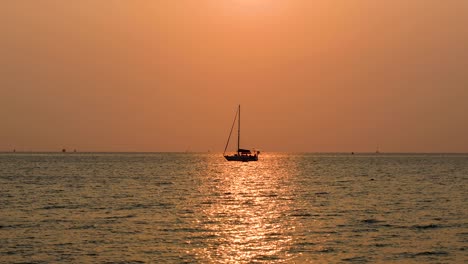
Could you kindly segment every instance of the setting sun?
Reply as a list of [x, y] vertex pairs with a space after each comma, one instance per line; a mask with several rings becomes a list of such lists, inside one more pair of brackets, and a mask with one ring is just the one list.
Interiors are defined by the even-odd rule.
[[232, 16], [236, 16], [238, 19], [242, 19], [243, 16], [268, 16], [277, 15], [280, 13], [284, 12], [288, 4], [284, 1], [252, 0], [254, 1], [244, 0], [230, 0], [228, 1], [219, 1], [213, 2], [213, 5], [216, 5], [223, 9], [225, 14]]

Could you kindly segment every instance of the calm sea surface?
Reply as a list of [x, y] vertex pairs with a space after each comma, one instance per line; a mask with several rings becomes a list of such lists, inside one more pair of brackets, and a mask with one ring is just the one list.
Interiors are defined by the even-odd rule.
[[157, 153], [150, 154], [42, 153], [0, 153], [0, 263], [54, 263], [58, 262], [89, 263], [281, 263], [468, 263], [468, 155], [431, 154], [412, 155], [289, 154], [265, 154], [260, 156], [260, 161], [247, 163], [228, 162], [219, 154], [179, 154]]

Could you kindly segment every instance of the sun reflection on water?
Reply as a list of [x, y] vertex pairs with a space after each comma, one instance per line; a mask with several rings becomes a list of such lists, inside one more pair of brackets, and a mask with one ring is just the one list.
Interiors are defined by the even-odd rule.
[[283, 183], [288, 176], [264, 160], [260, 162], [246, 163], [222, 163], [216, 168], [219, 170], [218, 177], [212, 181], [206, 181], [207, 186], [202, 188], [210, 188], [213, 196], [206, 198], [205, 206], [202, 210], [202, 224], [204, 229], [209, 231], [211, 238], [208, 243], [208, 247], [203, 249], [198, 255], [205, 260], [228, 263], [269, 262], [290, 259], [289, 249], [292, 243], [292, 234], [295, 227], [293, 222], [284, 217], [290, 209], [291, 197], [291, 190]]

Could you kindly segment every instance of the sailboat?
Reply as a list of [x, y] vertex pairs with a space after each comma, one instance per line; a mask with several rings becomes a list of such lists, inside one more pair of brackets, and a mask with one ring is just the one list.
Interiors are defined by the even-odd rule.
[[[244, 162], [253, 161], [258, 161], [258, 156], [260, 152], [255, 150], [241, 149], [240, 146], [240, 106], [239, 104], [230, 132], [223, 155], [227, 161], [240, 161]], [[230, 139], [232, 134], [236, 119], [237, 119], [238, 123], [238, 132], [237, 149], [237, 153], [236, 153], [232, 155], [225, 155], [227, 147], [228, 147]]]

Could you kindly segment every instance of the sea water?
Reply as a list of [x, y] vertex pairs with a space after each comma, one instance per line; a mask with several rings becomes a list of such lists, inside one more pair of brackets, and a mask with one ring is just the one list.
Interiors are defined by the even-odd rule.
[[114, 263], [393, 263], [463, 263], [468, 261], [468, 155], [440, 154], [290, 154], [278, 153], [262, 154], [258, 162], [226, 162], [221, 154], [207, 153], [3, 153], [0, 157], [0, 263]]

